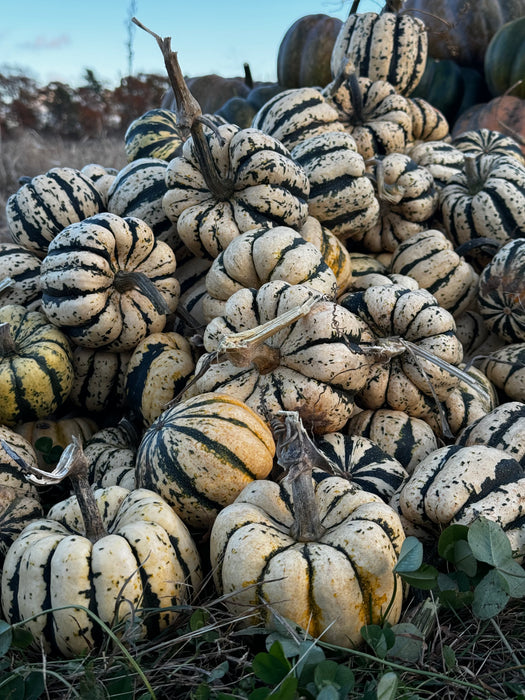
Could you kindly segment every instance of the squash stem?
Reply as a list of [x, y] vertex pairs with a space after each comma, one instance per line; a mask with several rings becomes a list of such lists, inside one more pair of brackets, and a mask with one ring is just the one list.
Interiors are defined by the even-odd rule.
[[170, 311], [166, 301], [153, 282], [148, 276], [141, 272], [120, 270], [115, 274], [114, 283], [115, 290], [120, 293], [125, 293], [126, 291], [137, 290], [150, 300], [159, 314], [164, 315], [168, 315]]
[[0, 323], [0, 357], [8, 357], [12, 355], [16, 354], [17, 347], [11, 332], [9, 323]]
[[315, 496], [312, 472], [315, 467], [326, 468], [326, 459], [314, 444], [308, 435], [298, 413], [294, 411], [279, 411], [278, 416], [284, 416], [284, 424], [277, 419], [271, 421], [275, 436], [277, 461], [287, 472], [286, 479], [291, 482], [294, 517], [294, 522], [290, 530], [290, 535], [299, 542], [309, 542], [318, 541], [323, 536], [325, 529], [320, 521], [319, 510]]

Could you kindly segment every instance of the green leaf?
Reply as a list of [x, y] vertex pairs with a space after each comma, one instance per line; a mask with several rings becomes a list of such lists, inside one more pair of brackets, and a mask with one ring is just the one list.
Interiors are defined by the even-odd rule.
[[455, 563], [456, 551], [456, 544], [460, 541], [466, 541], [468, 534], [468, 527], [460, 524], [453, 524], [444, 529], [438, 540], [438, 552], [439, 556], [452, 563]]
[[34, 446], [36, 450], [40, 452], [44, 455], [49, 453], [53, 446], [53, 440], [49, 437], [40, 437], [35, 441]]
[[24, 698], [25, 692], [25, 684], [23, 678], [17, 674], [12, 674], [10, 677], [0, 682], [0, 697], [4, 700], [20, 700]]
[[25, 691], [24, 700], [37, 700], [42, 697], [45, 691], [45, 686], [43, 674], [41, 671], [31, 671], [25, 679]]
[[469, 527], [468, 540], [474, 556], [480, 561], [485, 562], [496, 567], [508, 560], [512, 558], [512, 550], [509, 539], [500, 525], [493, 521], [480, 517], [473, 521]]
[[453, 649], [448, 645], [443, 645], [442, 650], [444, 663], [447, 670], [449, 671], [453, 669], [457, 666], [457, 661], [455, 653]]
[[314, 642], [308, 641], [304, 641], [299, 644], [299, 658], [295, 668], [296, 674], [299, 679], [300, 683], [306, 682], [302, 680], [302, 678], [304, 669], [308, 667], [313, 667], [325, 660], [325, 654], [322, 648], [318, 647]]
[[277, 685], [280, 681], [284, 679], [291, 669], [291, 663], [286, 659], [281, 646], [277, 641], [273, 643], [269, 652], [259, 652], [254, 658], [252, 666], [254, 674], [262, 681], [271, 685]]
[[208, 677], [209, 681], [219, 680], [224, 677], [229, 670], [229, 661], [225, 660], [213, 669], [211, 671]]
[[468, 577], [474, 577], [477, 572], [477, 561], [473, 554], [470, 546], [468, 542], [464, 540], [459, 540], [455, 543], [454, 550], [454, 562], [457, 569], [464, 572]]
[[520, 598], [525, 596], [525, 569], [513, 559], [509, 559], [508, 561], [502, 563], [497, 569], [499, 573], [505, 580], [508, 586], [510, 596], [516, 598]]
[[30, 646], [33, 641], [33, 637], [32, 633], [28, 630], [16, 627], [12, 629], [13, 634], [12, 647], [19, 649], [26, 649]]
[[378, 657], [384, 659], [386, 656], [389, 649], [392, 648], [395, 642], [395, 636], [390, 627], [384, 628], [378, 625], [369, 625], [361, 628], [361, 633], [364, 639], [374, 651]]
[[424, 641], [424, 637], [420, 630], [412, 623], [398, 623], [393, 625], [391, 629], [395, 636], [395, 640], [393, 646], [388, 650], [387, 657], [393, 659], [398, 659], [407, 662], [415, 662], [419, 660], [423, 647]]
[[331, 685], [325, 685], [317, 694], [316, 700], [340, 700], [340, 694], [338, 690], [335, 686]]
[[13, 639], [13, 635], [11, 625], [4, 621], [0, 619], [0, 656], [4, 656], [9, 650]]
[[438, 573], [436, 568], [430, 564], [423, 563], [416, 571], [409, 573], [400, 573], [400, 575], [405, 582], [415, 588], [426, 590], [430, 590], [436, 588], [437, 582], [437, 577]]
[[[270, 693], [271, 693], [271, 689], [266, 686], [265, 687], [261, 687], [254, 690], [248, 695], [248, 700], [264, 700], [269, 697]], [[236, 696], [227, 696], [232, 698], [232, 700]]]
[[417, 571], [420, 568], [423, 561], [423, 545], [415, 536], [409, 536], [403, 541], [398, 560], [396, 565], [393, 570], [398, 573], [408, 573]]
[[396, 696], [398, 685], [398, 677], [396, 673], [392, 672], [386, 672], [380, 679], [377, 686], [377, 700], [394, 700]]
[[296, 677], [292, 676], [287, 676], [283, 681], [276, 690], [275, 690], [268, 696], [275, 700], [295, 700], [298, 685], [298, 681]]
[[479, 619], [488, 619], [496, 615], [503, 610], [509, 599], [508, 585], [504, 579], [497, 570], [491, 569], [483, 578], [474, 589], [474, 595], [472, 603], [472, 611]]
[[473, 599], [473, 591], [444, 590], [439, 592], [438, 598], [442, 605], [455, 609], [461, 609], [471, 604]]

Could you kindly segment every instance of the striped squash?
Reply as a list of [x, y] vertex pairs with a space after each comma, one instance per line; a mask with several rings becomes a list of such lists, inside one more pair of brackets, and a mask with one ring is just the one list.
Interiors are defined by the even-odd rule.
[[364, 625], [378, 624], [385, 619], [392, 623], [398, 622], [404, 593], [393, 571], [405, 535], [398, 514], [379, 497], [355, 487], [344, 478], [330, 476], [313, 483], [313, 508], [307, 503], [307, 515], [317, 511], [322, 534], [304, 538], [294, 533], [298, 514], [305, 508], [299, 498], [294, 498], [292, 488], [287, 478], [279, 483], [264, 479], [247, 486], [235, 501], [219, 513], [212, 527], [210, 542], [210, 558], [216, 587], [234, 617], [242, 619], [244, 625], [259, 624], [272, 628], [284, 617], [303, 628], [312, 637], [347, 648], [363, 644], [361, 630]]
[[2, 580], [2, 605], [6, 619], [12, 624], [19, 624], [33, 635], [33, 646], [55, 656], [74, 657], [98, 649], [105, 635], [94, 617], [88, 614], [85, 607], [121, 636], [126, 628], [122, 623], [133, 619], [137, 639], [158, 635], [162, 629], [175, 623], [178, 613], [177, 607], [189, 601], [202, 580], [200, 557], [195, 543], [186, 527], [168, 504], [155, 493], [144, 489], [131, 491], [115, 486], [94, 491], [104, 531], [94, 542], [88, 537], [76, 496], [56, 504], [48, 513], [46, 519], [37, 520], [26, 526], [10, 548], [5, 559]]
[[335, 42], [331, 58], [331, 71], [333, 79], [337, 76], [348, 60], [352, 62], [358, 75], [373, 80], [384, 80], [393, 85], [399, 94], [409, 95], [417, 86], [424, 72], [427, 58], [428, 38], [424, 22], [420, 19], [409, 14], [385, 11], [380, 14], [374, 12], [350, 13], [340, 30]]
[[144, 158], [154, 158], [168, 161], [179, 154], [182, 143], [182, 139], [177, 122], [176, 112], [167, 109], [160, 108], [147, 111], [129, 124], [124, 136], [124, 145], [128, 162]]
[[421, 97], [411, 97], [407, 98], [412, 118], [412, 130], [411, 137], [413, 142], [440, 141], [449, 137], [449, 125], [444, 115], [428, 101]]
[[168, 162], [154, 158], [139, 158], [132, 161], [118, 172], [108, 193], [108, 200], [107, 211], [122, 217], [133, 217], [143, 220], [152, 230], [156, 239], [167, 242], [174, 251], [179, 259], [182, 244], [178, 235], [176, 226], [166, 215], [163, 205], [163, 198], [167, 190], [165, 179]]
[[479, 277], [473, 267], [455, 252], [449, 239], [438, 229], [430, 229], [416, 234], [401, 242], [393, 254], [390, 265], [390, 272], [413, 277], [417, 281], [420, 288], [426, 289], [435, 297], [439, 304], [455, 316], [472, 307], [477, 297]]
[[275, 446], [271, 431], [266, 423], [243, 402], [225, 394], [211, 392], [198, 395], [177, 404], [163, 412], [145, 432], [139, 444], [136, 459], [136, 474], [138, 486], [156, 491], [168, 502], [188, 526], [205, 531], [213, 522], [219, 511], [234, 500], [246, 485], [255, 480], [267, 477], [272, 469]]
[[[368, 438], [358, 435], [352, 435], [335, 432], [315, 438], [315, 444], [329, 461], [336, 475], [347, 479], [350, 483], [367, 492], [378, 496], [388, 503], [394, 494], [402, 485], [408, 477], [408, 473], [398, 460], [388, 454], [377, 444]], [[329, 474], [320, 471], [313, 474], [315, 481], [325, 478], [329, 478]]]
[[[355, 394], [366, 382], [370, 368], [376, 358], [360, 346], [373, 343], [373, 336], [367, 324], [336, 302], [321, 299], [319, 294], [306, 285], [274, 281], [265, 283], [259, 290], [244, 288], [233, 294], [226, 303], [225, 313], [209, 322], [204, 332], [203, 341], [206, 352], [196, 363], [196, 382], [190, 390], [193, 394], [213, 391], [227, 393], [246, 403], [265, 419], [280, 410], [298, 411], [305, 424], [318, 435], [341, 429], [353, 411]], [[210, 363], [211, 358], [222, 360]]]
[[0, 484], [0, 567], [2, 567], [4, 562], [5, 556], [10, 546], [26, 525], [35, 520], [42, 518], [44, 514], [42, 506], [38, 498], [24, 494], [24, 493], [12, 487]]
[[309, 216], [299, 232], [304, 239], [315, 246], [321, 253], [323, 259], [334, 274], [336, 279], [337, 287], [336, 295], [337, 297], [345, 291], [350, 281], [352, 274], [352, 265], [349, 251], [344, 243], [326, 227], [322, 225], [315, 217]]
[[0, 403], [0, 423], [10, 426], [23, 422], [46, 417], [64, 404], [72, 388], [73, 378], [72, 352], [67, 336], [50, 322], [48, 318], [38, 311], [30, 311], [20, 305], [12, 304], [0, 308], [0, 395], [2, 399]]
[[41, 258], [46, 254], [49, 244], [57, 234], [70, 224], [81, 221], [104, 210], [104, 202], [98, 190], [89, 177], [74, 168], [53, 168], [45, 173], [36, 176], [22, 186], [9, 197], [6, 207], [6, 217], [10, 232], [14, 241]]
[[366, 409], [356, 413], [356, 415], [351, 417], [345, 428], [349, 435], [367, 438], [377, 445], [387, 454], [394, 458], [404, 467], [408, 474], [412, 473], [421, 460], [438, 447], [436, 435], [427, 422], [409, 415], [403, 411], [387, 409]]
[[259, 109], [252, 121], [252, 126], [272, 136], [283, 144], [290, 151], [304, 140], [329, 132], [345, 132], [345, 127], [340, 120], [341, 116], [334, 106], [328, 103], [319, 89], [311, 87], [285, 90], [267, 101], [265, 105]]
[[84, 454], [89, 466], [89, 481], [97, 488], [103, 488], [116, 485], [131, 490], [136, 487], [135, 468], [136, 453], [140, 439], [140, 435], [131, 422], [126, 419], [122, 419], [115, 425], [103, 428], [92, 435], [84, 445]]
[[176, 310], [180, 287], [174, 276], [176, 265], [175, 254], [167, 243], [156, 240], [150, 227], [140, 219], [104, 213], [66, 227], [51, 243], [41, 268], [42, 308], [51, 322], [63, 330], [75, 344], [87, 348], [121, 352], [133, 349], [141, 339], [149, 333], [163, 330], [168, 315]]
[[447, 185], [441, 189], [439, 211], [447, 235], [456, 246], [481, 237], [494, 239], [500, 246], [512, 239], [525, 236], [525, 166], [512, 157], [495, 157], [485, 155], [477, 157], [466, 156], [464, 171], [451, 177]]
[[105, 167], [96, 163], [89, 163], [82, 167], [80, 171], [82, 175], [87, 176], [99, 192], [101, 196], [104, 206], [104, 210], [107, 210], [108, 194], [109, 190], [118, 172], [117, 168]]
[[330, 132], [306, 139], [292, 149], [291, 156], [306, 171], [310, 184], [310, 192], [308, 201], [309, 213], [325, 226], [335, 235], [344, 240], [358, 231], [366, 230], [379, 220], [379, 202], [376, 197], [373, 185], [366, 172], [366, 165], [362, 156], [358, 153], [355, 141], [351, 135], [343, 132]]
[[480, 274], [477, 298], [479, 311], [489, 331], [496, 334], [508, 343], [525, 342], [525, 236], [507, 243], [501, 247]]
[[479, 361], [478, 366], [486, 375], [491, 382], [510, 400], [525, 401], [525, 342], [515, 343], [505, 345], [494, 350], [490, 354]]
[[37, 300], [40, 295], [40, 270], [41, 260], [29, 250], [16, 243], [0, 242], [0, 307], [10, 304], [16, 304], [28, 306]]
[[183, 333], [185, 328], [189, 328], [191, 332], [202, 331], [207, 323], [203, 309], [203, 301], [206, 294], [206, 277], [213, 261], [209, 259], [190, 256], [177, 265], [175, 276], [180, 285], [180, 297], [177, 307], [178, 325], [173, 329]]
[[452, 145], [466, 155], [475, 156], [486, 155], [512, 157], [516, 158], [520, 163], [525, 164], [525, 157], [517, 140], [499, 131], [485, 128], [480, 128], [462, 132], [453, 138]]
[[125, 374], [124, 385], [125, 401], [129, 414], [134, 415], [147, 428], [161, 414], [183, 389], [195, 368], [194, 352], [190, 342], [182, 335], [175, 332], [168, 331], [150, 334], [140, 341], [131, 355]]
[[449, 179], [455, 174], [463, 169], [465, 155], [461, 150], [447, 141], [441, 141], [429, 140], [418, 143], [410, 148], [407, 152], [408, 156], [421, 167], [425, 167], [433, 176], [435, 185], [439, 189], [448, 183]]
[[525, 552], [525, 534], [523, 527], [525, 504], [523, 497], [525, 486], [525, 471], [518, 461], [502, 450], [484, 445], [459, 446], [449, 445], [438, 449], [422, 460], [399, 493], [399, 505], [402, 515], [410, 522], [427, 530], [438, 536], [442, 529], [453, 523], [469, 524], [477, 517], [481, 516], [499, 523], [507, 533], [516, 556], [523, 556]]
[[[233, 125], [222, 125], [212, 134], [203, 134], [201, 144], [192, 135], [184, 144], [181, 156], [171, 160], [166, 171], [167, 190], [163, 198], [163, 207], [169, 219], [177, 225], [178, 234], [188, 249], [197, 257], [215, 258], [238, 235], [256, 227], [264, 225], [276, 226], [283, 225], [298, 229], [304, 224], [308, 215], [308, 198], [310, 187], [306, 173], [290, 156], [289, 152], [274, 138], [254, 128], [241, 129]], [[203, 163], [196, 144], [208, 151], [207, 164]]]
[[114, 352], [84, 348], [76, 345], [73, 350], [73, 362], [74, 374], [73, 385], [69, 397], [71, 403], [89, 413], [100, 414], [107, 411], [110, 415], [123, 407], [125, 392], [124, 387], [127, 368], [132, 351]]
[[500, 449], [506, 452], [519, 462], [525, 470], [525, 403], [520, 401], [509, 401], [501, 404], [483, 416], [470, 423], [457, 437], [455, 443], [460, 446], [483, 445]]
[[25, 495], [33, 497], [37, 497], [37, 489], [32, 483], [25, 478], [25, 474], [11, 454], [7, 451], [2, 443], [6, 444], [9, 450], [13, 452], [23, 460], [23, 462], [31, 467], [37, 467], [38, 463], [36, 454], [34, 448], [31, 443], [12, 428], [0, 424], [0, 486], [12, 488]]
[[282, 280], [292, 284], [304, 284], [331, 299], [335, 298], [337, 283], [334, 274], [323, 258], [320, 250], [304, 239], [300, 232], [285, 226], [263, 227], [255, 228], [232, 240], [224, 251], [215, 258], [206, 276], [206, 286], [207, 292], [203, 299], [203, 311], [207, 322], [224, 313], [226, 301], [233, 294], [243, 288], [258, 289], [268, 281]]

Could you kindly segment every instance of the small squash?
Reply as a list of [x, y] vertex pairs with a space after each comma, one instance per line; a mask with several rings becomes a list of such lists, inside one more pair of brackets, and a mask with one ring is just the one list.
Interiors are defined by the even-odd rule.
[[40, 269], [41, 261], [36, 255], [19, 244], [0, 242], [0, 306], [11, 304], [16, 304], [27, 306], [38, 300], [40, 293]]

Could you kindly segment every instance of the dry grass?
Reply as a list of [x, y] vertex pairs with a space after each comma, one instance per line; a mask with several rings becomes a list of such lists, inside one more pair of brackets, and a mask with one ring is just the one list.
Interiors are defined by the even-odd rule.
[[99, 139], [69, 140], [54, 136], [43, 136], [34, 131], [25, 130], [10, 138], [0, 138], [0, 241], [9, 239], [5, 211], [6, 199], [19, 188], [19, 178], [25, 176], [33, 177], [55, 167], [69, 167], [80, 169], [90, 163], [97, 163], [106, 167], [122, 168], [127, 163], [123, 137], [116, 136]]

